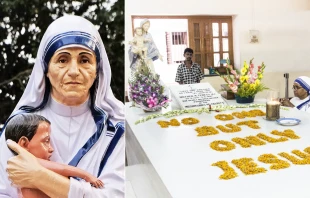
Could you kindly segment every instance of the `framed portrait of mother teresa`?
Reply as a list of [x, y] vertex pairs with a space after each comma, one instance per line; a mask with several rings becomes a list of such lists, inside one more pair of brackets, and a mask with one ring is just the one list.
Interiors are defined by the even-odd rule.
[[[72, 2], [64, 4], [59, 1], [53, 4], [49, 2], [32, 2], [22, 1], [3, 6], [3, 18], [4, 30], [0, 34], [0, 49], [1, 53], [0, 66], [0, 170], [0, 197], [22, 197], [26, 198], [59, 197], [68, 198], [85, 197], [125, 197], [125, 175], [124, 102], [124, 49], [123, 45], [124, 35], [124, 21], [123, 17], [124, 1], [117, 1], [113, 4], [107, 4], [101, 0], [86, 2]], [[119, 13], [111, 18], [109, 12]]]

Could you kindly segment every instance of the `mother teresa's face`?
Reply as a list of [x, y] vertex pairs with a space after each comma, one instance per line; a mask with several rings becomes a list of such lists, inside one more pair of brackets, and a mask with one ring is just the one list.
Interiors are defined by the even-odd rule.
[[51, 93], [54, 99], [63, 104], [71, 106], [75, 106], [81, 104], [86, 101], [89, 95], [89, 90], [93, 83], [96, 77], [96, 57], [94, 53], [90, 50], [78, 47], [73, 47], [69, 48], [65, 48], [55, 52], [49, 63], [47, 76], [51, 83], [52, 89]]

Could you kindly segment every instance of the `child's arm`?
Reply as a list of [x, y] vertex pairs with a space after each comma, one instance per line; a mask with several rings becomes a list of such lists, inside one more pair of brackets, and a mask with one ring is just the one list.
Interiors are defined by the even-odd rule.
[[136, 45], [137, 41], [138, 40], [134, 37], [132, 41], [129, 41], [129, 44], [132, 45]]
[[21, 190], [22, 194], [22, 198], [50, 198], [50, 197], [46, 195], [46, 194], [41, 191], [37, 189], [22, 188]]
[[102, 181], [85, 171], [76, 167], [58, 163], [46, 160], [40, 159], [38, 158], [39, 163], [44, 167], [50, 170], [63, 176], [67, 177], [72, 176], [81, 178], [90, 183], [97, 188], [103, 187], [104, 185]]

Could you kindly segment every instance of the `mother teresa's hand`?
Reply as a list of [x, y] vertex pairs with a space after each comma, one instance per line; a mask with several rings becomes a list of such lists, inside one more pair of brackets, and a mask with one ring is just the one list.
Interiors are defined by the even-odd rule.
[[39, 163], [36, 158], [36, 157], [20, 146], [15, 142], [8, 139], [7, 143], [8, 147], [17, 153], [18, 155], [10, 158], [7, 163], [7, 170], [9, 178], [12, 182], [12, 184], [16, 185], [20, 187], [29, 188], [36, 188], [34, 183], [38, 182], [38, 178], [37, 178], [40, 172], [44, 169]]

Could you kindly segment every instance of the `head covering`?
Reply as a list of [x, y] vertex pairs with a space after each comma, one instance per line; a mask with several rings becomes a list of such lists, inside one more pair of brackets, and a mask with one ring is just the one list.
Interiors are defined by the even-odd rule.
[[114, 96], [110, 86], [111, 78], [111, 70], [108, 58], [101, 38], [98, 31], [92, 23], [84, 18], [72, 15], [66, 15], [55, 20], [47, 29], [41, 41], [38, 51], [36, 61], [26, 88], [20, 100], [14, 110], [9, 119], [20, 111], [27, 112], [34, 112], [44, 108], [50, 96], [50, 84], [46, 74], [48, 71], [48, 63], [55, 52], [61, 48], [76, 46], [82, 46], [92, 50], [96, 54], [97, 68], [97, 77], [91, 89], [91, 108], [96, 124], [99, 120], [103, 124], [108, 118], [114, 126], [116, 123], [124, 121], [124, 104], [117, 100]]
[[310, 78], [305, 76], [301, 76], [297, 78], [294, 82], [298, 83], [300, 85], [307, 91], [308, 95], [310, 94]]
[[92, 50], [88, 48], [90, 47], [83, 46], [85, 45], [75, 44], [71, 44], [69, 45], [64, 45], [64, 46], [57, 49], [55, 53], [61, 50], [67, 48], [65, 49], [70, 48], [72, 48], [77, 47], [82, 48], [86, 50]]
[[150, 23], [149, 19], [143, 19], [140, 23], [140, 27], [142, 27], [145, 23], [149, 22]]

